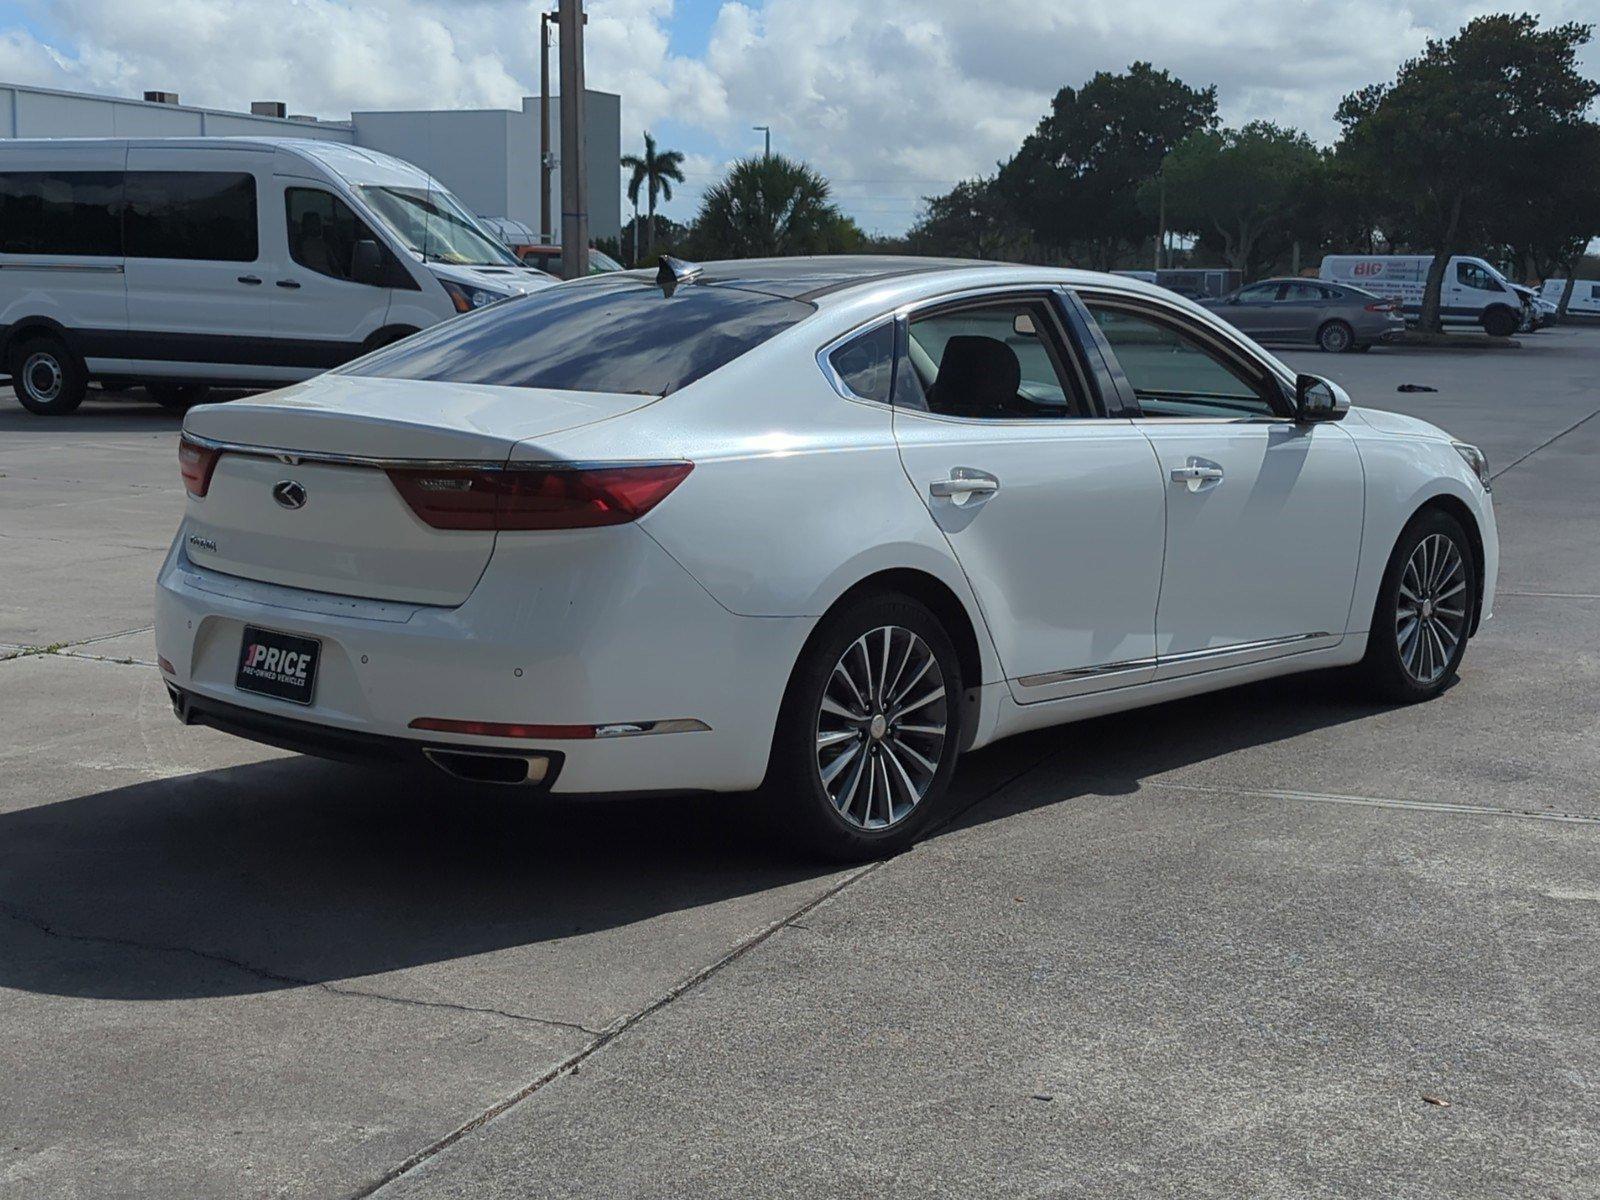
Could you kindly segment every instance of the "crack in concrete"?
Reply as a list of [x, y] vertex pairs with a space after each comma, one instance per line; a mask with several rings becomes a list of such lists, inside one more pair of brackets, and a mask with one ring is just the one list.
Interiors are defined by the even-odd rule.
[[1316, 803], [1371, 807], [1438, 813], [1453, 815], [1527, 819], [1559, 823], [1600, 825], [1600, 816], [1551, 810], [1515, 809], [1437, 801], [1426, 801], [1314, 792], [1283, 789], [1256, 789], [1146, 780], [1141, 786], [1170, 791], [1186, 791], [1209, 795], [1225, 795]]
[[398, 996], [275, 972], [221, 953], [188, 946], [144, 941], [101, 934], [74, 933], [62, 930], [4, 900], [0, 900], [0, 914], [51, 938], [78, 943], [107, 946], [144, 952], [182, 954], [231, 968], [264, 981], [299, 987], [311, 987], [337, 996], [370, 1000], [415, 1007], [449, 1010], [488, 1016], [568, 1030], [593, 1038], [602, 1036], [602, 1031], [596, 1031], [578, 1023], [514, 1012], [497, 1008]]
[[1497, 480], [1514, 468], [1550, 446], [1563, 437], [1577, 429], [1600, 414], [1600, 409], [1597, 409], [1518, 457], [1499, 470], [1491, 473], [1491, 480]]
[[[574, 1073], [583, 1062], [645, 1020], [745, 956], [784, 929], [803, 926], [800, 920], [843, 893], [847, 889], [895, 861], [891, 858], [873, 862], [855, 870], [788, 915], [778, 919], [672, 987], [636, 1012], [613, 1023], [596, 1040], [553, 1066], [522, 1087], [349, 1195], [349, 1200], [365, 1200], [420, 1167], [445, 1150], [529, 1098], [556, 1079]], [[946, 829], [967, 812], [1007, 788], [1061, 752], [1054, 749], [987, 790], [930, 828], [928, 837]]]
[[0, 662], [29, 657], [54, 656], [72, 657], [117, 663], [143, 663], [143, 660], [113, 658], [109, 656], [70, 653], [76, 648], [100, 643], [135, 634], [151, 631], [156, 627], [153, 624], [77, 640], [18, 647], [9, 653], [0, 654]]

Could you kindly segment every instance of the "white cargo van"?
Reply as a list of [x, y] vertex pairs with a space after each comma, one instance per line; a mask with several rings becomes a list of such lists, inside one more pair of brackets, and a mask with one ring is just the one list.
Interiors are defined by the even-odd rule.
[[[1600, 280], [1578, 279], [1575, 283], [1568, 307], [1568, 316], [1600, 317]], [[1559, 306], [1566, 283], [1566, 279], [1547, 279], [1542, 284], [1541, 297], [1553, 305]]]
[[184, 407], [200, 400], [209, 384], [267, 386], [306, 378], [464, 310], [551, 285], [550, 277], [524, 267], [439, 183], [409, 163], [357, 147], [306, 139], [69, 139], [0, 141], [0, 373], [10, 374], [18, 398], [32, 412], [57, 415], [77, 408], [91, 379], [143, 383], [164, 405]]
[[[1480, 257], [1454, 256], [1447, 265], [1441, 289], [1441, 320], [1447, 326], [1477, 325], [1494, 336], [1509, 336], [1522, 327], [1527, 317], [1524, 301], [1500, 272]], [[1320, 278], [1353, 285], [1387, 298], [1399, 299], [1405, 317], [1413, 323], [1419, 316], [1432, 255], [1330, 255], [1321, 260]]]

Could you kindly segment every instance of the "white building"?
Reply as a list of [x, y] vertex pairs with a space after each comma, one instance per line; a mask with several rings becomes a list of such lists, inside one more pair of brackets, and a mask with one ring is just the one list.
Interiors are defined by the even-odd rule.
[[[481, 217], [509, 217], [538, 228], [540, 211], [538, 99], [525, 97], [520, 110], [365, 111], [338, 122], [287, 114], [281, 102], [256, 102], [249, 114], [181, 105], [171, 93], [148, 93], [142, 101], [0, 83], [0, 137], [292, 136], [325, 139], [372, 148], [416, 164], [442, 182]], [[591, 237], [619, 237], [622, 218], [620, 160], [620, 97], [588, 90], [585, 103]], [[559, 241], [560, 167], [552, 179], [552, 235]], [[559, 146], [559, 102], [551, 100], [551, 148]]]

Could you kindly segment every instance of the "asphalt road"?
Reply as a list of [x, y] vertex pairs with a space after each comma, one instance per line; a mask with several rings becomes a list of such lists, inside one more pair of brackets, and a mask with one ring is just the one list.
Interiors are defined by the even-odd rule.
[[426, 777], [376, 776], [177, 726], [152, 663], [151, 581], [181, 509], [173, 417], [148, 404], [101, 400], [58, 422], [0, 405], [0, 1159], [0, 1195], [24, 1197], [1037, 1196], [1597, 1196], [1600, 1180], [1600, 330], [1553, 329], [1505, 352], [1378, 350], [1366, 356], [1285, 355], [1350, 387], [1359, 402], [1418, 414], [1484, 446], [1494, 468], [1504, 554], [1498, 610], [1469, 651], [1460, 683], [1429, 706], [1385, 710], [1359, 701], [1336, 676], [1283, 681], [1011, 740], [971, 757], [957, 779], [959, 816], [916, 851], [873, 868], [827, 873], [777, 859], [742, 818], [739, 799], [615, 804], [531, 803]]

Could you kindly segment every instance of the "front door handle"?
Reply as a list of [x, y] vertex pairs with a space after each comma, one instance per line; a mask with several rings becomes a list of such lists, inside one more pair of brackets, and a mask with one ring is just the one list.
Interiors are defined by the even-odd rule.
[[934, 481], [929, 484], [929, 494], [936, 498], [951, 498], [976, 495], [989, 496], [998, 492], [1000, 485], [998, 478], [988, 473], [971, 468], [958, 467], [953, 469], [949, 478]]
[[243, 284], [250, 285], [260, 285], [263, 281], [259, 276], [251, 275], [242, 275], [237, 277], [237, 281]]
[[1224, 469], [1219, 465], [1198, 459], [1192, 458], [1184, 466], [1171, 468], [1170, 477], [1173, 482], [1186, 484], [1191, 491], [1197, 491], [1208, 484], [1219, 483], [1224, 477]]
[[275, 282], [278, 287], [288, 289], [299, 289], [302, 285], [294, 280], [287, 280], [281, 279]]

